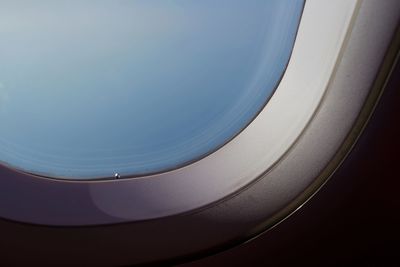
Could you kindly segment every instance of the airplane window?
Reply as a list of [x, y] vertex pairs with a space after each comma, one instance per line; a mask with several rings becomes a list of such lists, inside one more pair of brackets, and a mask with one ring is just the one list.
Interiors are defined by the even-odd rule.
[[218, 149], [245, 128], [264, 106], [274, 91], [284, 72], [291, 53], [302, 11], [304, 1], [156, 1], [32, 1], [2, 1], [0, 12], [0, 82], [0, 161], [9, 166], [28, 172], [49, 177], [79, 179], [112, 177], [116, 173], [122, 176], [135, 176], [165, 171], [185, 165]]
[[[302, 206], [338, 169], [364, 129], [390, 74], [399, 50], [400, 1], [320, 0], [59, 0], [0, 0], [0, 228], [5, 257], [15, 265], [68, 265], [121, 266], [162, 263], [205, 255], [248, 240], [282, 221]], [[10, 251], [23, 256], [11, 257]]]

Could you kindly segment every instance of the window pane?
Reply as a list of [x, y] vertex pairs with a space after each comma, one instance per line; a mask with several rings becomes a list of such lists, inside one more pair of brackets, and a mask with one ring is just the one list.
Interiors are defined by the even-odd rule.
[[121, 0], [37, 0], [1, 0], [0, 7], [0, 159], [3, 164], [25, 171], [50, 177], [80, 179], [111, 177], [116, 173], [125, 176], [155, 173], [177, 168], [196, 160], [218, 149], [245, 128], [264, 106], [279, 82], [289, 60], [304, 2], [291, 0], [201, 0], [160, 1], [139, 0], [135, 1]]

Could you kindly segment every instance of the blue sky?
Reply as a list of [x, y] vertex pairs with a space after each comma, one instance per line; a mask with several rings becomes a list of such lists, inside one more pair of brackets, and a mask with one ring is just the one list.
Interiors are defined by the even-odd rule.
[[123, 175], [158, 172], [180, 166], [216, 149], [243, 129], [260, 110], [271, 95], [281, 76], [289, 59], [304, 1], [280, 0], [208, 0], [154, 1], [104, 0], [56, 1], [3, 0], [0, 4], [0, 100], [0, 162], [34, 173], [64, 178], [92, 178], [110, 176], [117, 172]]

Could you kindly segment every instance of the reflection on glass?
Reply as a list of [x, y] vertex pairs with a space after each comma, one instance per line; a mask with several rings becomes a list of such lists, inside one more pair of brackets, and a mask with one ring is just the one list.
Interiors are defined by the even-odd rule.
[[201, 0], [157, 0], [114, 0], [37, 0], [1, 0], [0, 6], [0, 161], [4, 164], [24, 171], [51, 177], [77, 179], [112, 177], [117, 173], [122, 176], [139, 175], [165, 171], [184, 165], [214, 151], [239, 133], [263, 107], [281, 78], [291, 53], [304, 1], [286, 0]]

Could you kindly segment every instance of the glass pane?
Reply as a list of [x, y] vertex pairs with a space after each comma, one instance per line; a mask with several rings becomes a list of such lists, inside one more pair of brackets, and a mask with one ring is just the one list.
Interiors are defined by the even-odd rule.
[[117, 172], [122, 176], [134, 176], [171, 170], [199, 159], [221, 147], [246, 127], [264, 106], [279, 82], [290, 57], [304, 2], [292, 0], [168, 0], [131, 0], [36, 0], [1, 0], [0, 8], [0, 161], [5, 165], [28, 172], [50, 177], [74, 179], [89, 179], [111, 177]]

